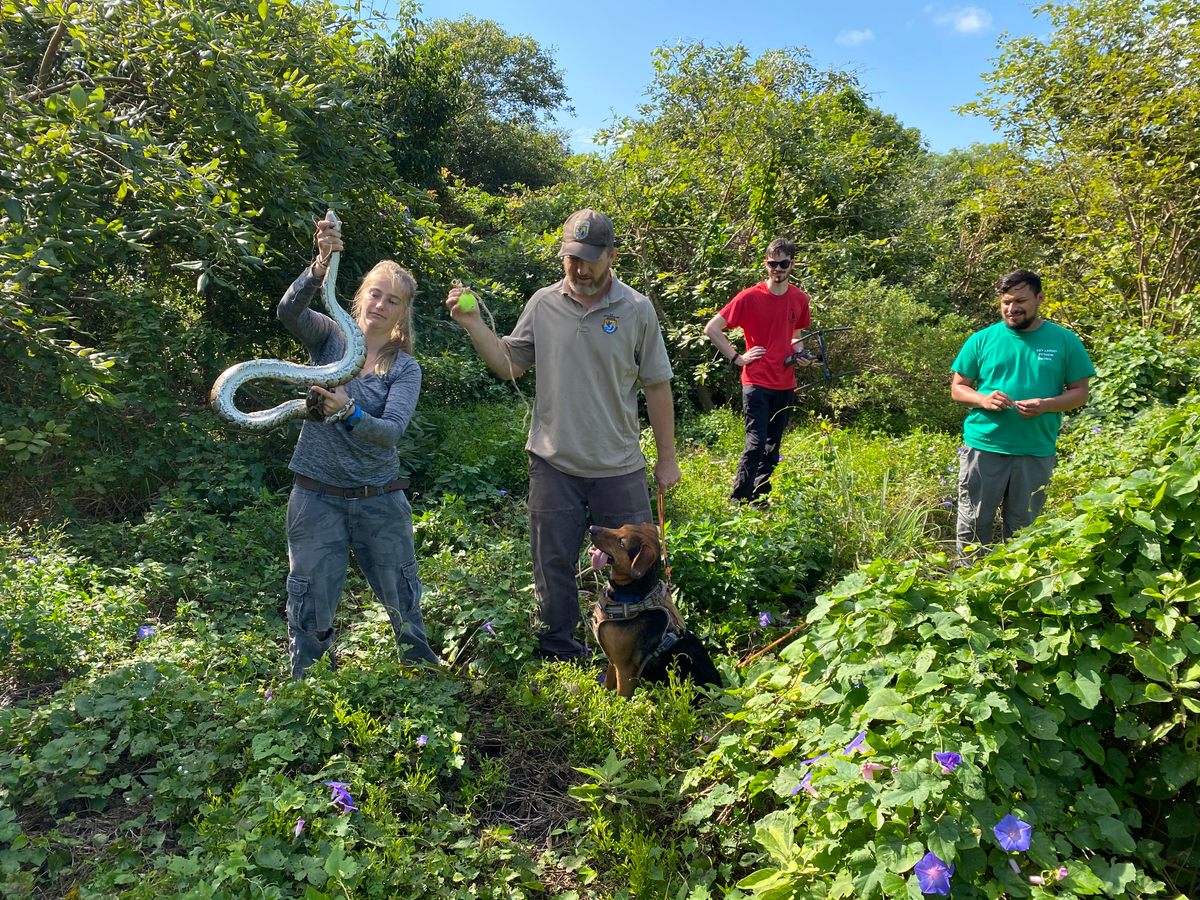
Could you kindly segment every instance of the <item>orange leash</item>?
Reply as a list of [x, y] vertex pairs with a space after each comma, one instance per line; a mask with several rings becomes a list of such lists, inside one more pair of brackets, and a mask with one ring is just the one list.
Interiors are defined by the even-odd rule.
[[668, 558], [665, 528], [665, 522], [664, 499], [662, 492], [659, 492], [657, 496], [658, 525], [659, 529], [662, 559], [664, 565], [665, 583], [668, 596], [672, 588], [670, 579], [671, 569]]

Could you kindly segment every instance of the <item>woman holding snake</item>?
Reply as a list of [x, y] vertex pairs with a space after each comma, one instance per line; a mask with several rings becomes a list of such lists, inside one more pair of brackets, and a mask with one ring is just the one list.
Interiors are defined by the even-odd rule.
[[[385, 259], [368, 272], [355, 294], [352, 313], [366, 339], [366, 360], [359, 375], [333, 390], [313, 386], [309, 403], [325, 420], [305, 420], [289, 466], [295, 477], [286, 515], [289, 558], [287, 617], [292, 678], [301, 678], [312, 663], [330, 651], [334, 640], [334, 617], [344, 582], [351, 546], [362, 572], [386, 610], [405, 662], [438, 664], [427, 640], [419, 603], [421, 592], [414, 549], [411, 508], [404, 492], [409, 480], [399, 478], [396, 446], [415, 410], [421, 383], [421, 369], [413, 357], [412, 304], [417, 285], [411, 273], [394, 262]], [[314, 366], [340, 359], [346, 340], [331, 318], [308, 307], [325, 278], [331, 254], [343, 250], [339, 225], [321, 220], [317, 233], [318, 257], [289, 288], [278, 305], [278, 319], [307, 349]]]

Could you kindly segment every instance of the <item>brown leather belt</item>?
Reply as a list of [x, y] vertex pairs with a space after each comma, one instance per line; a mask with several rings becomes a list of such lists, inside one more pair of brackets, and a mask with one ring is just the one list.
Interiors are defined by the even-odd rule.
[[410, 486], [410, 478], [399, 478], [383, 485], [368, 485], [348, 488], [329, 485], [301, 475], [296, 474], [294, 478], [295, 485], [325, 495], [354, 499], [367, 498], [402, 490], [407, 490]]

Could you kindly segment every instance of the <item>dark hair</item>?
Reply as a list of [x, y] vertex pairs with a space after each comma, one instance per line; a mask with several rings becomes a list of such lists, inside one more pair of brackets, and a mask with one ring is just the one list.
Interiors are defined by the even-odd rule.
[[1002, 276], [996, 283], [996, 290], [998, 295], [1009, 293], [1023, 285], [1027, 284], [1035, 295], [1042, 293], [1042, 278], [1037, 274], [1029, 270], [1019, 269]]
[[790, 259], [794, 259], [796, 252], [796, 245], [786, 238], [778, 237], [771, 241], [765, 254], [769, 257], [773, 255], [783, 255]]

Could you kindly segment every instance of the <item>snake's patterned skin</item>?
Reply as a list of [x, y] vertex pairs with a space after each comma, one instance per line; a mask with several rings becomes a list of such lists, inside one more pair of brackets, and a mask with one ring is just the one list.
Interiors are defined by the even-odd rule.
[[[251, 380], [272, 379], [307, 388], [311, 385], [331, 388], [348, 382], [360, 372], [366, 357], [365, 339], [357, 323], [337, 302], [335, 291], [340, 252], [331, 254], [321, 295], [329, 314], [345, 337], [345, 352], [338, 362], [320, 366], [309, 366], [282, 360], [268, 359], [251, 360], [232, 366], [221, 374], [212, 387], [210, 401], [213, 408], [221, 417], [241, 427], [252, 430], [265, 430], [308, 415], [307, 403], [303, 398], [286, 401], [270, 409], [256, 412], [243, 412], [235, 406], [234, 397], [239, 387]], [[325, 217], [326, 221], [338, 224], [337, 216], [330, 209]]]

